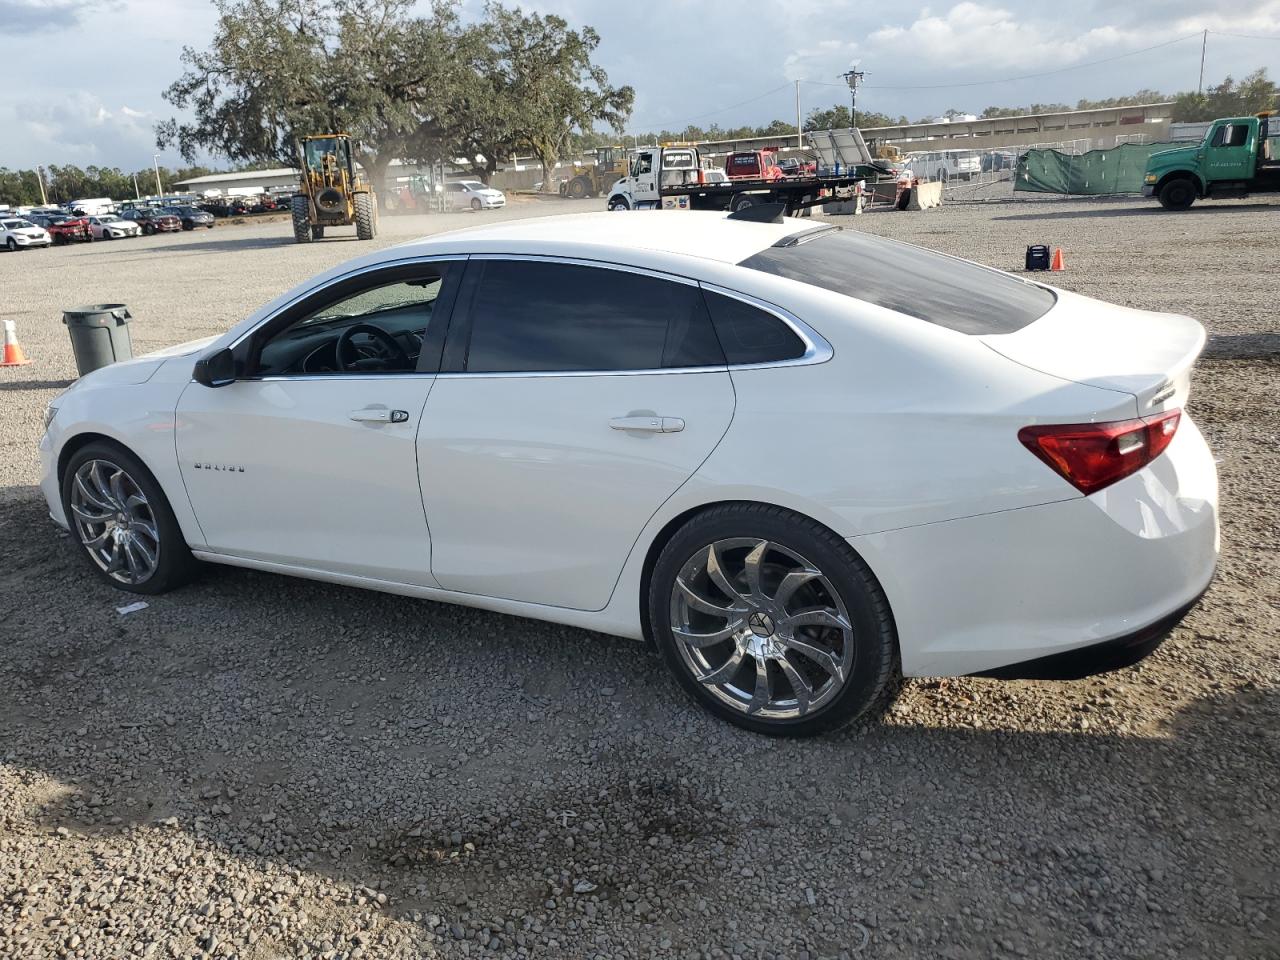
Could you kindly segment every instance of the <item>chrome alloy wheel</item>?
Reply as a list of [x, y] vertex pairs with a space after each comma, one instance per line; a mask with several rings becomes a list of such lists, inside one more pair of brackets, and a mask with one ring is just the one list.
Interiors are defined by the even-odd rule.
[[76, 534], [94, 562], [109, 576], [123, 584], [138, 585], [149, 579], [156, 570], [161, 548], [157, 520], [142, 489], [120, 466], [105, 460], [87, 460], [74, 473], [70, 495], [71, 518]]
[[768, 719], [790, 720], [801, 718], [827, 705], [840, 693], [853, 668], [854, 638], [848, 611], [832, 584], [816, 566], [787, 547], [755, 537], [718, 540], [691, 556], [675, 579], [671, 600], [671, 627], [679, 654], [695, 679], [724, 703], [746, 714]]

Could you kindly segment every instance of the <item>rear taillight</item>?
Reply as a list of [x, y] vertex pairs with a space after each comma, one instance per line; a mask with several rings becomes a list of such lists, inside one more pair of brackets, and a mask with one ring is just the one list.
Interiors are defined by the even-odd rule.
[[1132, 474], [1150, 463], [1164, 451], [1172, 440], [1180, 420], [1181, 412], [1176, 410], [1144, 418], [1093, 424], [1056, 424], [1023, 427], [1018, 434], [1019, 440], [1033, 453], [1084, 494], [1091, 494]]

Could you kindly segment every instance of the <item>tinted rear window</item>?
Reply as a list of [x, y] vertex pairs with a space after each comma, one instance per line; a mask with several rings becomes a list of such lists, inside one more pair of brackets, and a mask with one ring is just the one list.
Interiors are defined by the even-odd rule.
[[963, 333], [975, 335], [1011, 333], [1035, 321], [1054, 305], [1055, 294], [1034, 284], [921, 248], [850, 230], [841, 230], [788, 246], [770, 247], [742, 261], [740, 265], [840, 293]]

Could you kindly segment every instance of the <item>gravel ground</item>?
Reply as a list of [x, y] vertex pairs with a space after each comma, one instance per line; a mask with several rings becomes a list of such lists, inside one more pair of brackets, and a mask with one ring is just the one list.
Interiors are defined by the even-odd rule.
[[[893, 957], [1279, 958], [1280, 570], [1276, 559], [1280, 364], [1274, 204], [1218, 203], [1167, 216], [1145, 202], [958, 204], [922, 214], [873, 213], [847, 224], [1015, 269], [1028, 242], [1062, 245], [1068, 258], [1062, 286], [1137, 307], [1182, 311], [1205, 320], [1214, 336], [1196, 374], [1191, 408], [1222, 461], [1223, 557], [1216, 585], [1161, 650], [1135, 669], [1073, 683], [911, 680], [887, 717], [823, 741], [784, 743], [741, 733], [692, 707], [644, 647], [574, 629], [223, 567], [127, 616], [115, 611], [128, 598], [88, 578], [34, 495], [41, 407], [75, 374], [59, 309], [84, 302], [119, 299], [133, 307], [138, 350], [214, 333], [296, 281], [369, 247], [340, 239], [295, 247], [282, 224], [227, 226], [196, 234], [0, 256], [0, 288], [33, 365], [0, 371], [0, 956], [277, 958], [638, 957], [786, 958]], [[385, 219], [381, 244], [473, 222], [467, 215]], [[586, 204], [515, 202], [501, 216], [583, 209]]]

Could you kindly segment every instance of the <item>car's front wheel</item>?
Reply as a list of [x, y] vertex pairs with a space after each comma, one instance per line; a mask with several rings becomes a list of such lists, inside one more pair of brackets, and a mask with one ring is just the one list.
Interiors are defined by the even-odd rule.
[[896, 632], [886, 597], [872, 573], [845, 540], [817, 522], [774, 506], [730, 503], [699, 514], [675, 534], [662, 551], [650, 578], [649, 621], [656, 643], [684, 689], [714, 713], [742, 727], [771, 735], [810, 736], [839, 728], [884, 703], [896, 685], [898, 662]]
[[196, 565], [165, 495], [149, 471], [138, 459], [119, 446], [95, 441], [78, 450], [67, 463], [62, 482], [63, 507], [72, 535], [93, 570], [115, 588], [143, 594], [159, 594], [187, 582]]

